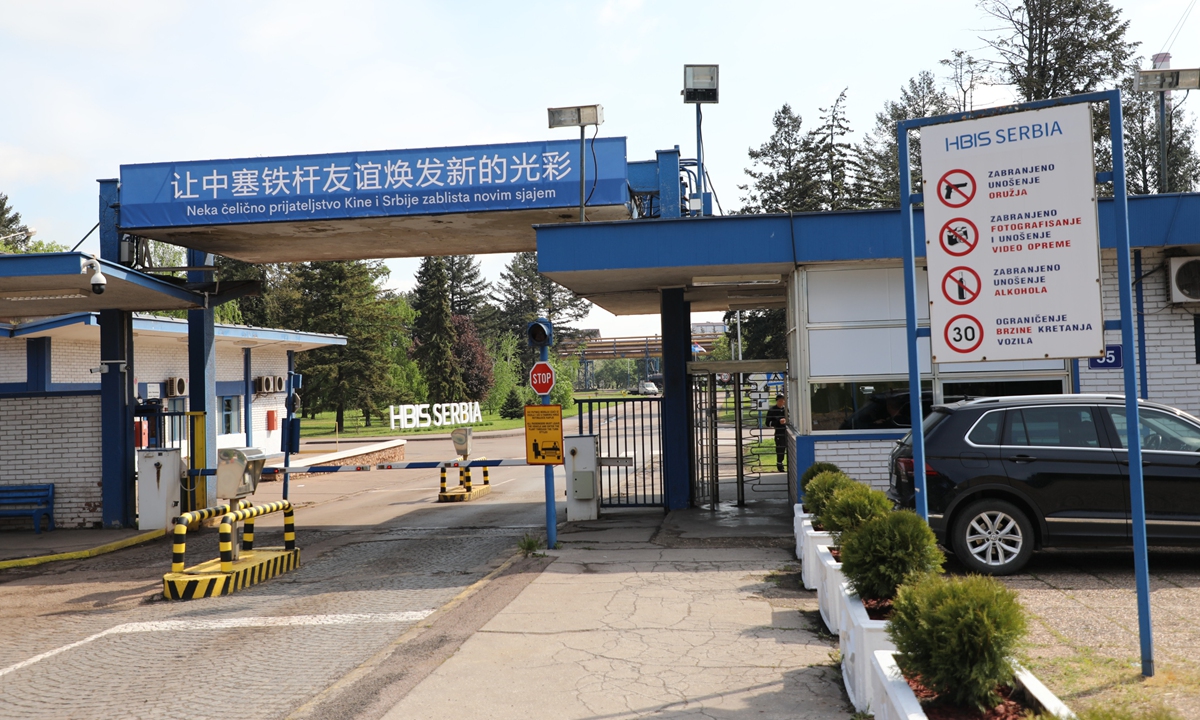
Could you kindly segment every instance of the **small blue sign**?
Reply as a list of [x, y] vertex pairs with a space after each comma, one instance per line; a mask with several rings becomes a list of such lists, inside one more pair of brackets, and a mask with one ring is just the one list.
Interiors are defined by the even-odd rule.
[[[579, 143], [565, 140], [497, 145], [131, 165], [121, 165], [120, 226], [125, 229], [173, 227], [451, 213], [579, 206]], [[590, 206], [625, 204], [628, 200], [626, 138], [601, 138], [587, 144], [585, 188]]]
[[1104, 356], [1099, 358], [1089, 358], [1088, 363], [1088, 368], [1094, 370], [1123, 369], [1123, 346], [1119, 344], [1106, 345]]

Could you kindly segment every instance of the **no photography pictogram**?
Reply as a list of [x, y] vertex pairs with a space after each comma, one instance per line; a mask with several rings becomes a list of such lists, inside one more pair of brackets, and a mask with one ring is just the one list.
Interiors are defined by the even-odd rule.
[[956, 305], [966, 305], [977, 299], [982, 288], [982, 283], [978, 274], [971, 268], [963, 266], [953, 268], [945, 274], [942, 284], [942, 291], [947, 300]]
[[956, 352], [964, 354], [972, 352], [982, 344], [983, 338], [983, 329], [979, 320], [971, 315], [963, 314], [951, 318], [945, 327], [944, 336], [947, 345]]
[[960, 208], [971, 202], [976, 192], [976, 181], [970, 173], [961, 169], [947, 171], [940, 179], [936, 187], [938, 199], [945, 205], [952, 208]]
[[971, 252], [977, 245], [979, 241], [979, 233], [974, 223], [965, 218], [954, 218], [944, 224], [939, 234], [940, 244], [948, 254], [958, 257], [964, 256]]

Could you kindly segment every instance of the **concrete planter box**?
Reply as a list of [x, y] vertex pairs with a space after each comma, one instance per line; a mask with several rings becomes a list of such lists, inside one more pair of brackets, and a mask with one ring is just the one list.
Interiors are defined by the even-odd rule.
[[844, 601], [839, 597], [845, 593], [843, 587], [844, 579], [841, 570], [841, 563], [834, 560], [828, 545], [821, 545], [816, 547], [818, 575], [817, 586], [818, 603], [821, 616], [831, 633], [841, 633], [840, 611]]
[[871, 665], [875, 651], [894, 651], [895, 647], [886, 634], [887, 620], [871, 620], [859, 597], [851, 592], [849, 584], [844, 582], [839, 593], [842, 606], [839, 614], [841, 625], [839, 636], [842, 661], [841, 665], [843, 681], [848, 695], [857, 712], [865, 712], [869, 710], [874, 692], [872, 685], [875, 677]]
[[816, 551], [818, 547], [831, 545], [833, 541], [831, 533], [812, 529], [812, 515], [806, 515], [800, 522], [800, 544], [802, 548], [802, 580], [805, 588], [811, 590], [817, 589], [819, 581], [819, 562]]
[[[895, 661], [893, 651], [880, 650], [873, 653], [870, 661], [873, 678], [870, 703], [870, 711], [876, 720], [928, 720], [915, 695], [904, 679]], [[1065, 704], [1024, 668], [1017, 666], [1015, 684], [1025, 692], [1026, 699], [1043, 713], [1049, 713], [1063, 720], [1076, 717]]]
[[794, 532], [796, 544], [795, 555], [797, 559], [803, 561], [804, 557], [803, 552], [803, 542], [804, 536], [802, 532], [802, 522], [809, 517], [803, 510], [802, 504], [794, 504]]

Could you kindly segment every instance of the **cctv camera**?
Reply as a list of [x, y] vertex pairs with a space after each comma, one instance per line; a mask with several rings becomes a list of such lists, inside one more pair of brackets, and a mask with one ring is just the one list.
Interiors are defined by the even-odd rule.
[[107, 282], [107, 280], [98, 269], [90, 278], [92, 292], [98, 295], [104, 293]]

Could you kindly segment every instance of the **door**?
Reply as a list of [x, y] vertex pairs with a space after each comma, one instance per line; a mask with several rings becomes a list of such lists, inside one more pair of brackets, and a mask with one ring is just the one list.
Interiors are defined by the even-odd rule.
[[[1140, 411], [1143, 455], [1144, 492], [1147, 521], [1147, 533], [1149, 540], [1163, 544], [1174, 541], [1192, 544], [1200, 541], [1200, 427], [1174, 414], [1143, 407]], [[1117, 456], [1127, 477], [1128, 465], [1126, 413], [1124, 408], [1108, 407], [1107, 411], [1119, 442]]]
[[1001, 456], [1011, 484], [1021, 490], [1036, 504], [1046, 523], [1049, 543], [1125, 543], [1128, 537], [1128, 522], [1126, 480], [1099, 421], [1097, 408], [1081, 405], [1028, 406], [1009, 409], [1005, 417], [1005, 435]]

